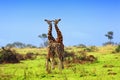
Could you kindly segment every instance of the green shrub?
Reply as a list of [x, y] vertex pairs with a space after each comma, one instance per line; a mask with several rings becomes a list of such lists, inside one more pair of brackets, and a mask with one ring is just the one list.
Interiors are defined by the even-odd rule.
[[92, 46], [85, 48], [85, 51], [89, 52], [93, 52], [98, 51], [98, 48], [95, 46]]
[[115, 52], [120, 52], [120, 46], [119, 44], [115, 50]]
[[90, 48], [92, 52], [98, 51], [98, 48], [95, 46], [91, 46]]
[[78, 47], [81, 48], [86, 48], [86, 45], [82, 44], [79, 44]]

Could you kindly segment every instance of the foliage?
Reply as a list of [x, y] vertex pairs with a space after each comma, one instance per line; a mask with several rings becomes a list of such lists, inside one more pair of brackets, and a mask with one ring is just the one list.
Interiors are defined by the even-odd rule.
[[4, 49], [4, 48], [3, 46], [2, 51], [0, 51], [0, 63], [18, 63], [19, 61], [16, 56], [16, 52], [13, 51], [9, 49]]
[[46, 41], [47, 36], [48, 35], [44, 33], [40, 35], [37, 36], [39, 37], [44, 41]]
[[24, 48], [25, 46], [25, 44], [20, 42], [12, 42], [14, 43], [10, 43], [5, 46], [7, 47], [11, 47], [9, 48], [13, 47], [20, 48]]
[[90, 46], [91, 52], [99, 51], [97, 50], [99, 49], [95, 46]]
[[118, 45], [115, 50], [115, 52], [120, 52], [120, 45]]
[[86, 46], [85, 51], [90, 52], [95, 52], [99, 50], [96, 46], [89, 46], [91, 47], [87, 47]]
[[86, 48], [86, 45], [82, 44], [79, 44], [78, 47], [81, 48]]
[[108, 33], [104, 35], [110, 40], [109, 43], [111, 44], [112, 43], [111, 40], [113, 39], [113, 31], [108, 31], [110, 32], [106, 32]]
[[43, 33], [43, 34], [37, 36], [43, 40], [43, 44], [41, 44], [41, 47], [46, 47], [48, 44], [47, 38], [47, 34]]
[[106, 34], [105, 33], [106, 38], [107, 36], [109, 40], [110, 38], [110, 40], [113, 39], [113, 31], [110, 31]]
[[35, 48], [37, 47], [31, 44], [25, 44], [21, 42], [12, 42], [14, 43], [9, 43], [4, 47], [13, 48], [26, 48], [27, 47], [31, 48]]
[[97, 58], [92, 55], [87, 55], [86, 51], [82, 50], [84, 51], [78, 51], [77, 53], [73, 51], [69, 52], [65, 51], [65, 53], [64, 57], [65, 57], [64, 61], [66, 64], [71, 63], [78, 63], [83, 64], [84, 63], [93, 62], [97, 61]]
[[15, 51], [16, 50], [9, 49], [5, 49], [3, 46], [2, 49], [0, 52], [0, 63], [18, 63], [22, 60], [27, 60], [28, 59], [33, 60], [37, 58], [38, 54], [36, 52], [36, 54], [32, 52], [28, 52], [25, 54], [20, 54]]
[[30, 44], [26, 44], [24, 48], [38, 48], [34, 45]]
[[116, 43], [112, 42], [108, 41], [108, 42], [103, 43], [103, 46], [110, 45], [114, 45]]
[[25, 58], [26, 59], [31, 59], [32, 60], [36, 58], [37, 56], [38, 55], [31, 52], [28, 53], [26, 53]]

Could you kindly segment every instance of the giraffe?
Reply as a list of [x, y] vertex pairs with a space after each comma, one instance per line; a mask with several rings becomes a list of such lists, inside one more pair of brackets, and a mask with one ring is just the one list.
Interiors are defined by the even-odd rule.
[[[47, 49], [48, 53], [46, 59], [46, 71], [49, 72], [50, 72], [50, 70], [51, 68], [54, 69], [55, 68], [54, 63], [55, 65], [55, 58], [54, 60], [56, 54], [59, 60], [59, 69], [62, 70], [64, 68], [63, 61], [64, 47], [62, 34], [57, 25], [58, 23], [61, 19], [57, 19], [51, 21], [50, 20], [46, 20], [45, 18], [45, 20], [48, 24], [49, 25], [48, 32], [48, 41], [49, 41]], [[57, 38], [55, 39], [52, 35], [52, 21], [54, 22], [54, 24], [57, 34]], [[49, 64], [51, 61], [51, 66], [50, 68]]]
[[45, 19], [45, 20], [48, 24], [49, 25], [48, 32], [48, 37], [49, 43], [54, 42], [55, 42], [55, 39], [52, 34], [52, 22], [51, 24], [52, 21]]
[[53, 19], [54, 24], [57, 34], [56, 42], [61, 44], [63, 47], [64, 49], [63, 38], [62, 34], [57, 25], [60, 20], [61, 22], [61, 19], [55, 19], [54, 21]]

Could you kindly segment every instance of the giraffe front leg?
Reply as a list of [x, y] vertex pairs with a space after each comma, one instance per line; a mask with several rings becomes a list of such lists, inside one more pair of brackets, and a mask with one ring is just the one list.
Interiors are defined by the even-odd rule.
[[48, 58], [46, 61], [46, 70], [49, 74], [50, 71], [49, 60]]
[[54, 56], [51, 61], [51, 68], [54, 69], [55, 69], [55, 61]]

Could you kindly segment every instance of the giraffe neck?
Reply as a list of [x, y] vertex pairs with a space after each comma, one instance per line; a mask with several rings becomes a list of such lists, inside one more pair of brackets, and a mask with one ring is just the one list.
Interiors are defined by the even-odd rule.
[[48, 39], [49, 41], [53, 41], [54, 43], [55, 40], [52, 34], [52, 25], [50, 25], [48, 29]]
[[55, 24], [55, 28], [57, 33], [57, 42], [62, 43], [63, 41], [63, 37], [61, 32], [57, 25], [58, 24]]

